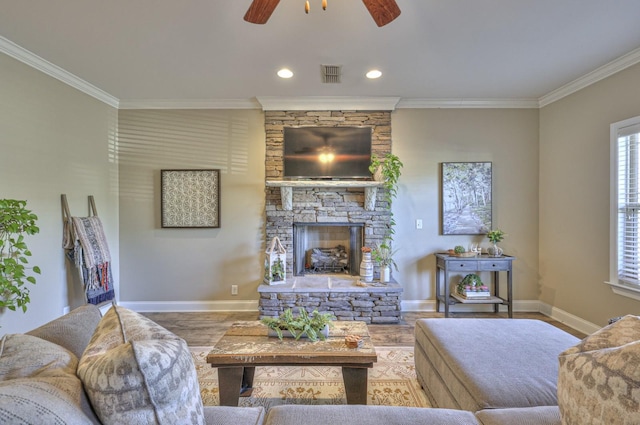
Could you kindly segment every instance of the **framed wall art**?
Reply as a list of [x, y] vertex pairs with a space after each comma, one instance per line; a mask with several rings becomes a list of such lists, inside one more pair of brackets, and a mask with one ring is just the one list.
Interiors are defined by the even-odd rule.
[[220, 169], [206, 169], [204, 170], [161, 170], [161, 227], [166, 228], [220, 228]]
[[442, 235], [468, 235], [485, 234], [492, 228], [492, 162], [446, 162], [441, 164], [441, 195]]

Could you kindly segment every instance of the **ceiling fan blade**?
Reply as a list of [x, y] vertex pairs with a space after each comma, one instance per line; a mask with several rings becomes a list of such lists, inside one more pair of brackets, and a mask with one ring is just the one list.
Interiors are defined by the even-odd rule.
[[268, 20], [278, 4], [280, 0], [253, 0], [246, 13], [244, 17], [245, 21], [256, 24], [265, 24]]
[[401, 12], [395, 0], [362, 0], [374, 20], [379, 27], [381, 27], [391, 22], [399, 16]]

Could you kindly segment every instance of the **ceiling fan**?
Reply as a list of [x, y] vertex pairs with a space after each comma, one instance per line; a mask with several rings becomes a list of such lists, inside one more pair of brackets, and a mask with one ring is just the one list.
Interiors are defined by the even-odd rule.
[[[401, 12], [395, 0], [362, 0], [377, 25], [381, 27], [391, 22], [399, 16]], [[268, 20], [278, 4], [280, 0], [253, 0], [244, 17], [245, 21], [256, 24], [265, 24]], [[326, 2], [323, 2], [323, 8], [326, 8]], [[308, 1], [307, 6], [308, 9]]]

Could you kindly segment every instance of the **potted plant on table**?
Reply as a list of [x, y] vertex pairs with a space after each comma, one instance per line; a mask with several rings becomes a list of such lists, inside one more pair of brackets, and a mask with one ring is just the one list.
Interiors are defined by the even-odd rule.
[[[39, 229], [36, 225], [37, 216], [26, 208], [26, 200], [0, 199], [0, 308], [7, 308], [15, 312], [18, 307], [25, 313], [30, 300], [29, 295], [29, 289], [25, 286], [27, 282], [33, 284], [37, 283], [35, 277], [27, 274], [28, 257], [32, 255], [25, 242], [24, 235], [33, 235], [38, 233]], [[32, 266], [31, 271], [37, 274], [41, 272], [39, 266]]]
[[265, 317], [260, 321], [276, 334], [280, 340], [289, 335], [297, 340], [305, 336], [311, 341], [324, 340], [328, 335], [328, 327], [335, 318], [334, 313], [319, 313], [317, 309], [310, 314], [303, 308], [299, 308], [299, 316], [294, 316], [292, 309], [288, 308], [278, 317]]
[[500, 257], [503, 253], [503, 250], [497, 246], [497, 243], [501, 241], [506, 237], [506, 233], [499, 229], [495, 229], [497, 230], [492, 230], [487, 233], [487, 238], [492, 242], [493, 246], [489, 249], [489, 253], [496, 257]]

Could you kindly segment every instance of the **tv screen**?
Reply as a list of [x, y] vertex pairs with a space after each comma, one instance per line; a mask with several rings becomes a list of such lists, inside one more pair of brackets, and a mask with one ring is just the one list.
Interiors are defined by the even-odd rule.
[[371, 177], [370, 171], [372, 131], [371, 127], [284, 127], [284, 177], [290, 179], [301, 179], [305, 178], [318, 179], [362, 179]]

